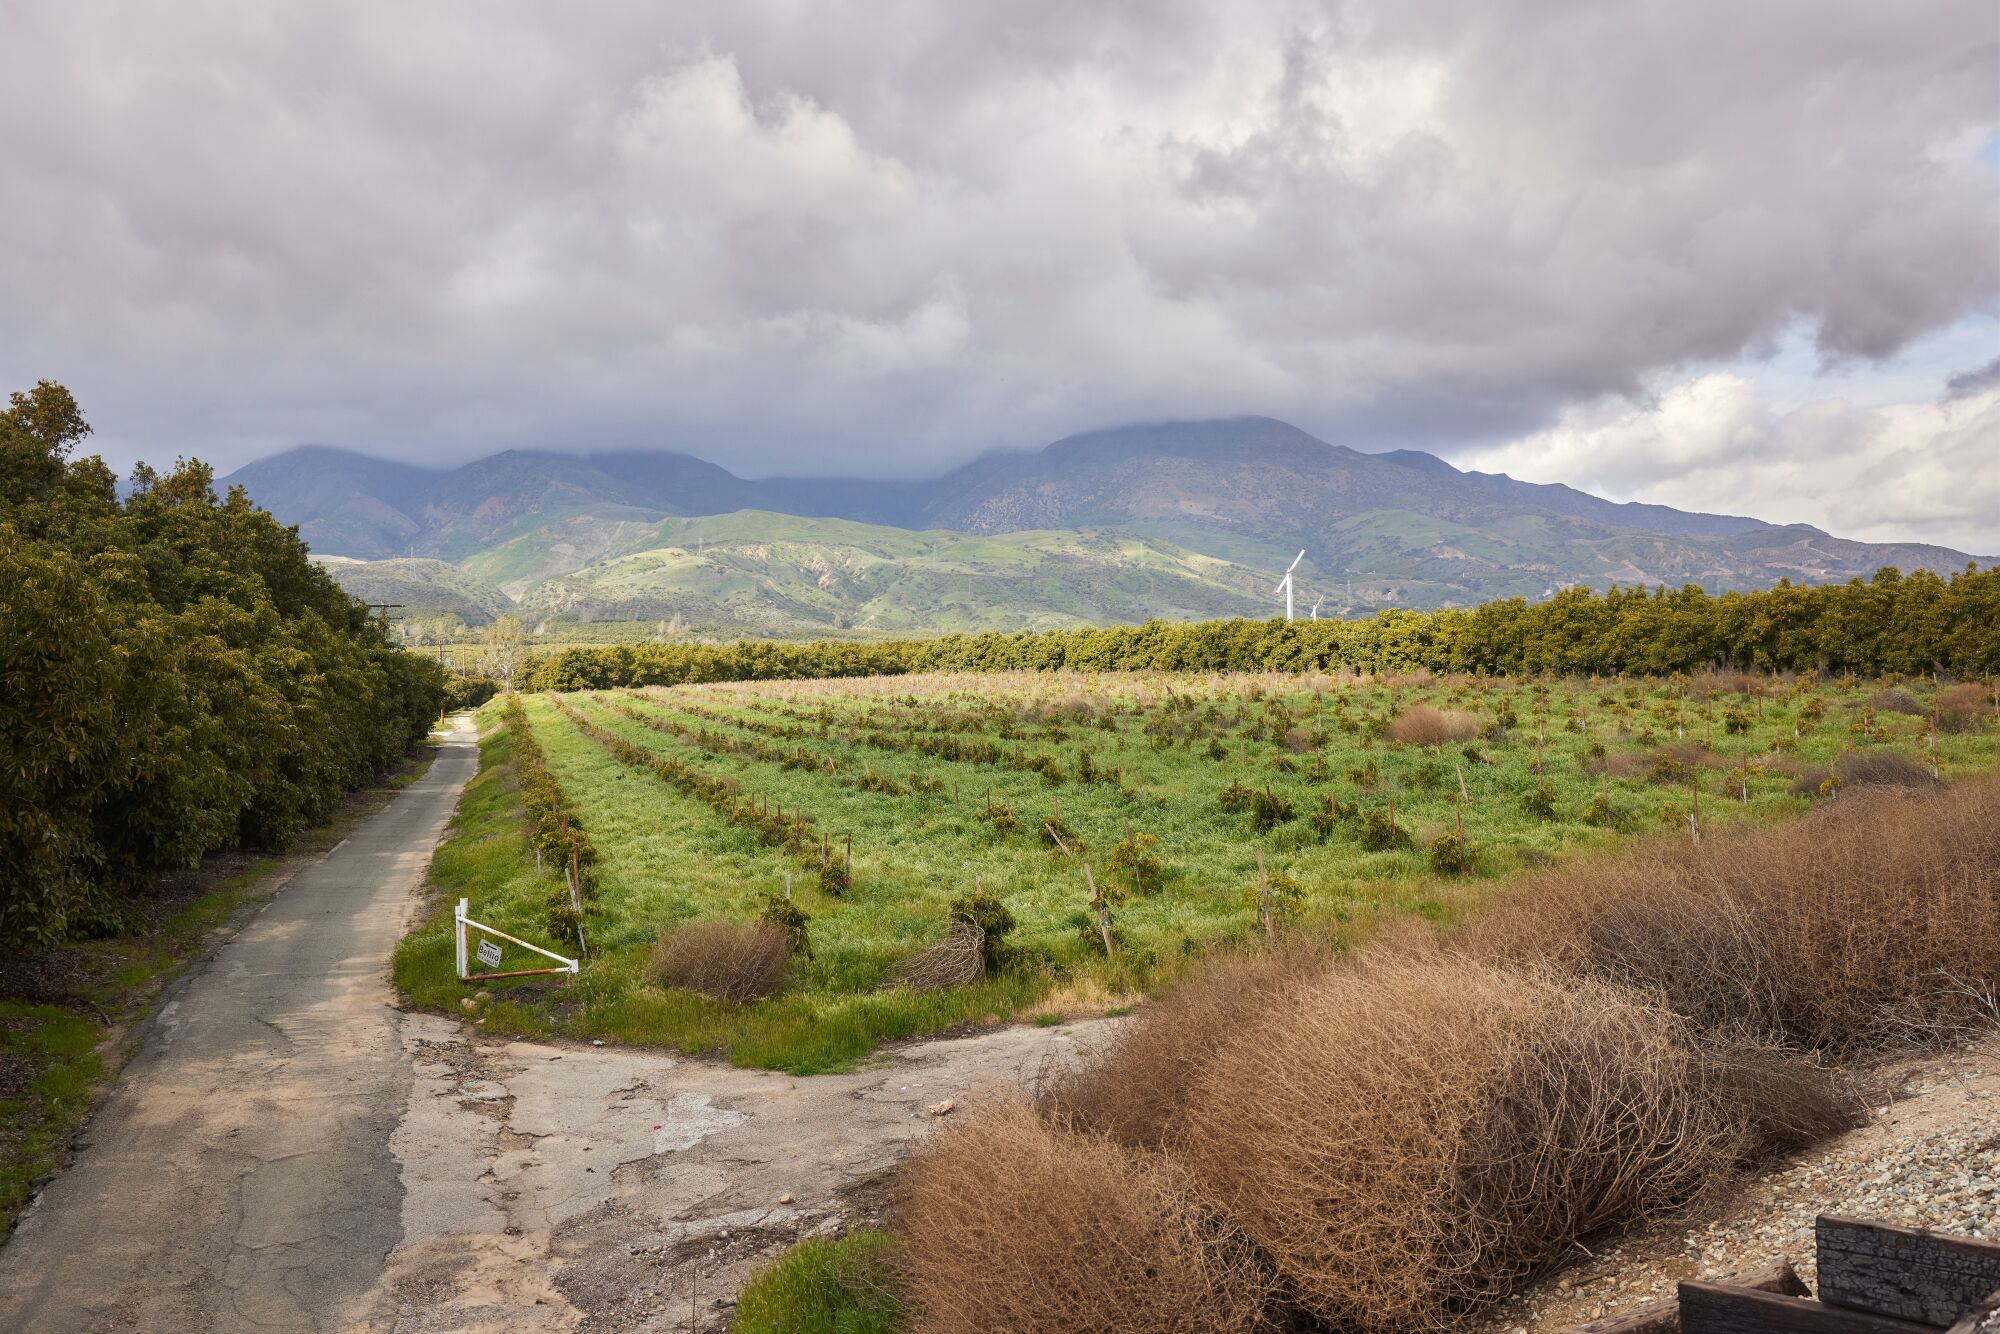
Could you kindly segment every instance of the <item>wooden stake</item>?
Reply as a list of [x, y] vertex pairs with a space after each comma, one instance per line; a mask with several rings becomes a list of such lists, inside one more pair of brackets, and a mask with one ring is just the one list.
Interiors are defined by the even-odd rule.
[[1274, 939], [1274, 927], [1270, 893], [1263, 855], [1261, 848], [1256, 851], [1259, 881], [1259, 916], [1267, 940]]
[[567, 883], [572, 907], [577, 915], [576, 921], [580, 958], [588, 960], [588, 953], [582, 918], [582, 905], [580, 891], [580, 875], [577, 868], [577, 858], [574, 849], [572, 851]]
[[1087, 885], [1091, 892], [1092, 903], [1096, 906], [1098, 927], [1108, 959], [1114, 953], [1114, 947], [1109, 923], [1108, 908], [1105, 901], [1096, 889], [1093, 876], [1087, 861], [1083, 866]]

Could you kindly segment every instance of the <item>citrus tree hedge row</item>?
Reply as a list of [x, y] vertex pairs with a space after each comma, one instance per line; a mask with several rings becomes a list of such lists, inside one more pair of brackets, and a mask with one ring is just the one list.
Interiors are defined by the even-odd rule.
[[1424, 613], [1394, 610], [1352, 621], [1221, 620], [1014, 634], [992, 633], [872, 642], [632, 644], [570, 648], [534, 663], [528, 671], [534, 688], [569, 690], [692, 682], [836, 677], [933, 671], [1057, 670], [1284, 671], [1343, 668], [1514, 673], [1666, 673], [1710, 666], [1868, 674], [1942, 671], [1980, 678], [2000, 671], [2000, 568], [1969, 568], [1948, 578], [1884, 568], [1871, 580], [1819, 587], [1782, 583], [1768, 590], [1712, 596], [1699, 589], [1574, 589], [1532, 605], [1518, 598]]
[[395, 649], [363, 606], [308, 560], [305, 544], [237, 489], [218, 499], [209, 467], [186, 461], [164, 476], [140, 465], [124, 497], [102, 459], [68, 457], [89, 429], [69, 392], [46, 380], [0, 413], [0, 940], [33, 945], [120, 926], [155, 872], [193, 866], [208, 851], [238, 845], [281, 849], [329, 813], [343, 792], [384, 769], [424, 736], [444, 697], [444, 673], [435, 662]]

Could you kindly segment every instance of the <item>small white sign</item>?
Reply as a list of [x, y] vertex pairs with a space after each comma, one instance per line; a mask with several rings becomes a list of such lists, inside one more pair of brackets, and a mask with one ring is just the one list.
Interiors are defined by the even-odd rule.
[[476, 954], [479, 961], [483, 966], [490, 968], [497, 967], [502, 961], [502, 951], [500, 945], [490, 940], [483, 940], [478, 944]]

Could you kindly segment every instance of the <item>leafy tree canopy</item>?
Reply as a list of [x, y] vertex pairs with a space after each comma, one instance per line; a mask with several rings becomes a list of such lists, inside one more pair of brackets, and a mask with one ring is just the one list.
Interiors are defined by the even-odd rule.
[[0, 884], [0, 937], [32, 944], [118, 924], [157, 871], [195, 865], [205, 852], [241, 843], [279, 849], [329, 812], [342, 793], [386, 766], [424, 734], [444, 695], [443, 673], [433, 661], [396, 650], [362, 607], [310, 561], [304, 544], [237, 489], [218, 499], [209, 467], [186, 460], [164, 475], [141, 464], [124, 501], [102, 459], [69, 457], [91, 428], [67, 389], [45, 380], [0, 412], [0, 857], [10, 869]]

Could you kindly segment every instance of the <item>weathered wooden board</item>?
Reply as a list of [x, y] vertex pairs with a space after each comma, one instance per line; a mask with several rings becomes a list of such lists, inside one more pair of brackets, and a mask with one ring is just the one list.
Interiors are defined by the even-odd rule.
[[[1654, 1301], [1619, 1314], [1605, 1317], [1574, 1327], [1569, 1334], [1677, 1334], [1681, 1327], [1676, 1299], [1670, 1297]], [[1810, 1296], [1809, 1290], [1788, 1259], [1781, 1259], [1723, 1280], [1729, 1285], [1792, 1296]]]
[[1938, 1334], [1939, 1326], [1825, 1305], [1795, 1297], [1718, 1284], [1684, 1281], [1678, 1287], [1681, 1334]]
[[1816, 1224], [1820, 1300], [1827, 1305], [1891, 1316], [1944, 1328], [1961, 1318], [2000, 1286], [2000, 1243], [1822, 1214]]
[[2000, 1334], [2000, 1290], [1997, 1290], [1949, 1329], [1948, 1334]]

